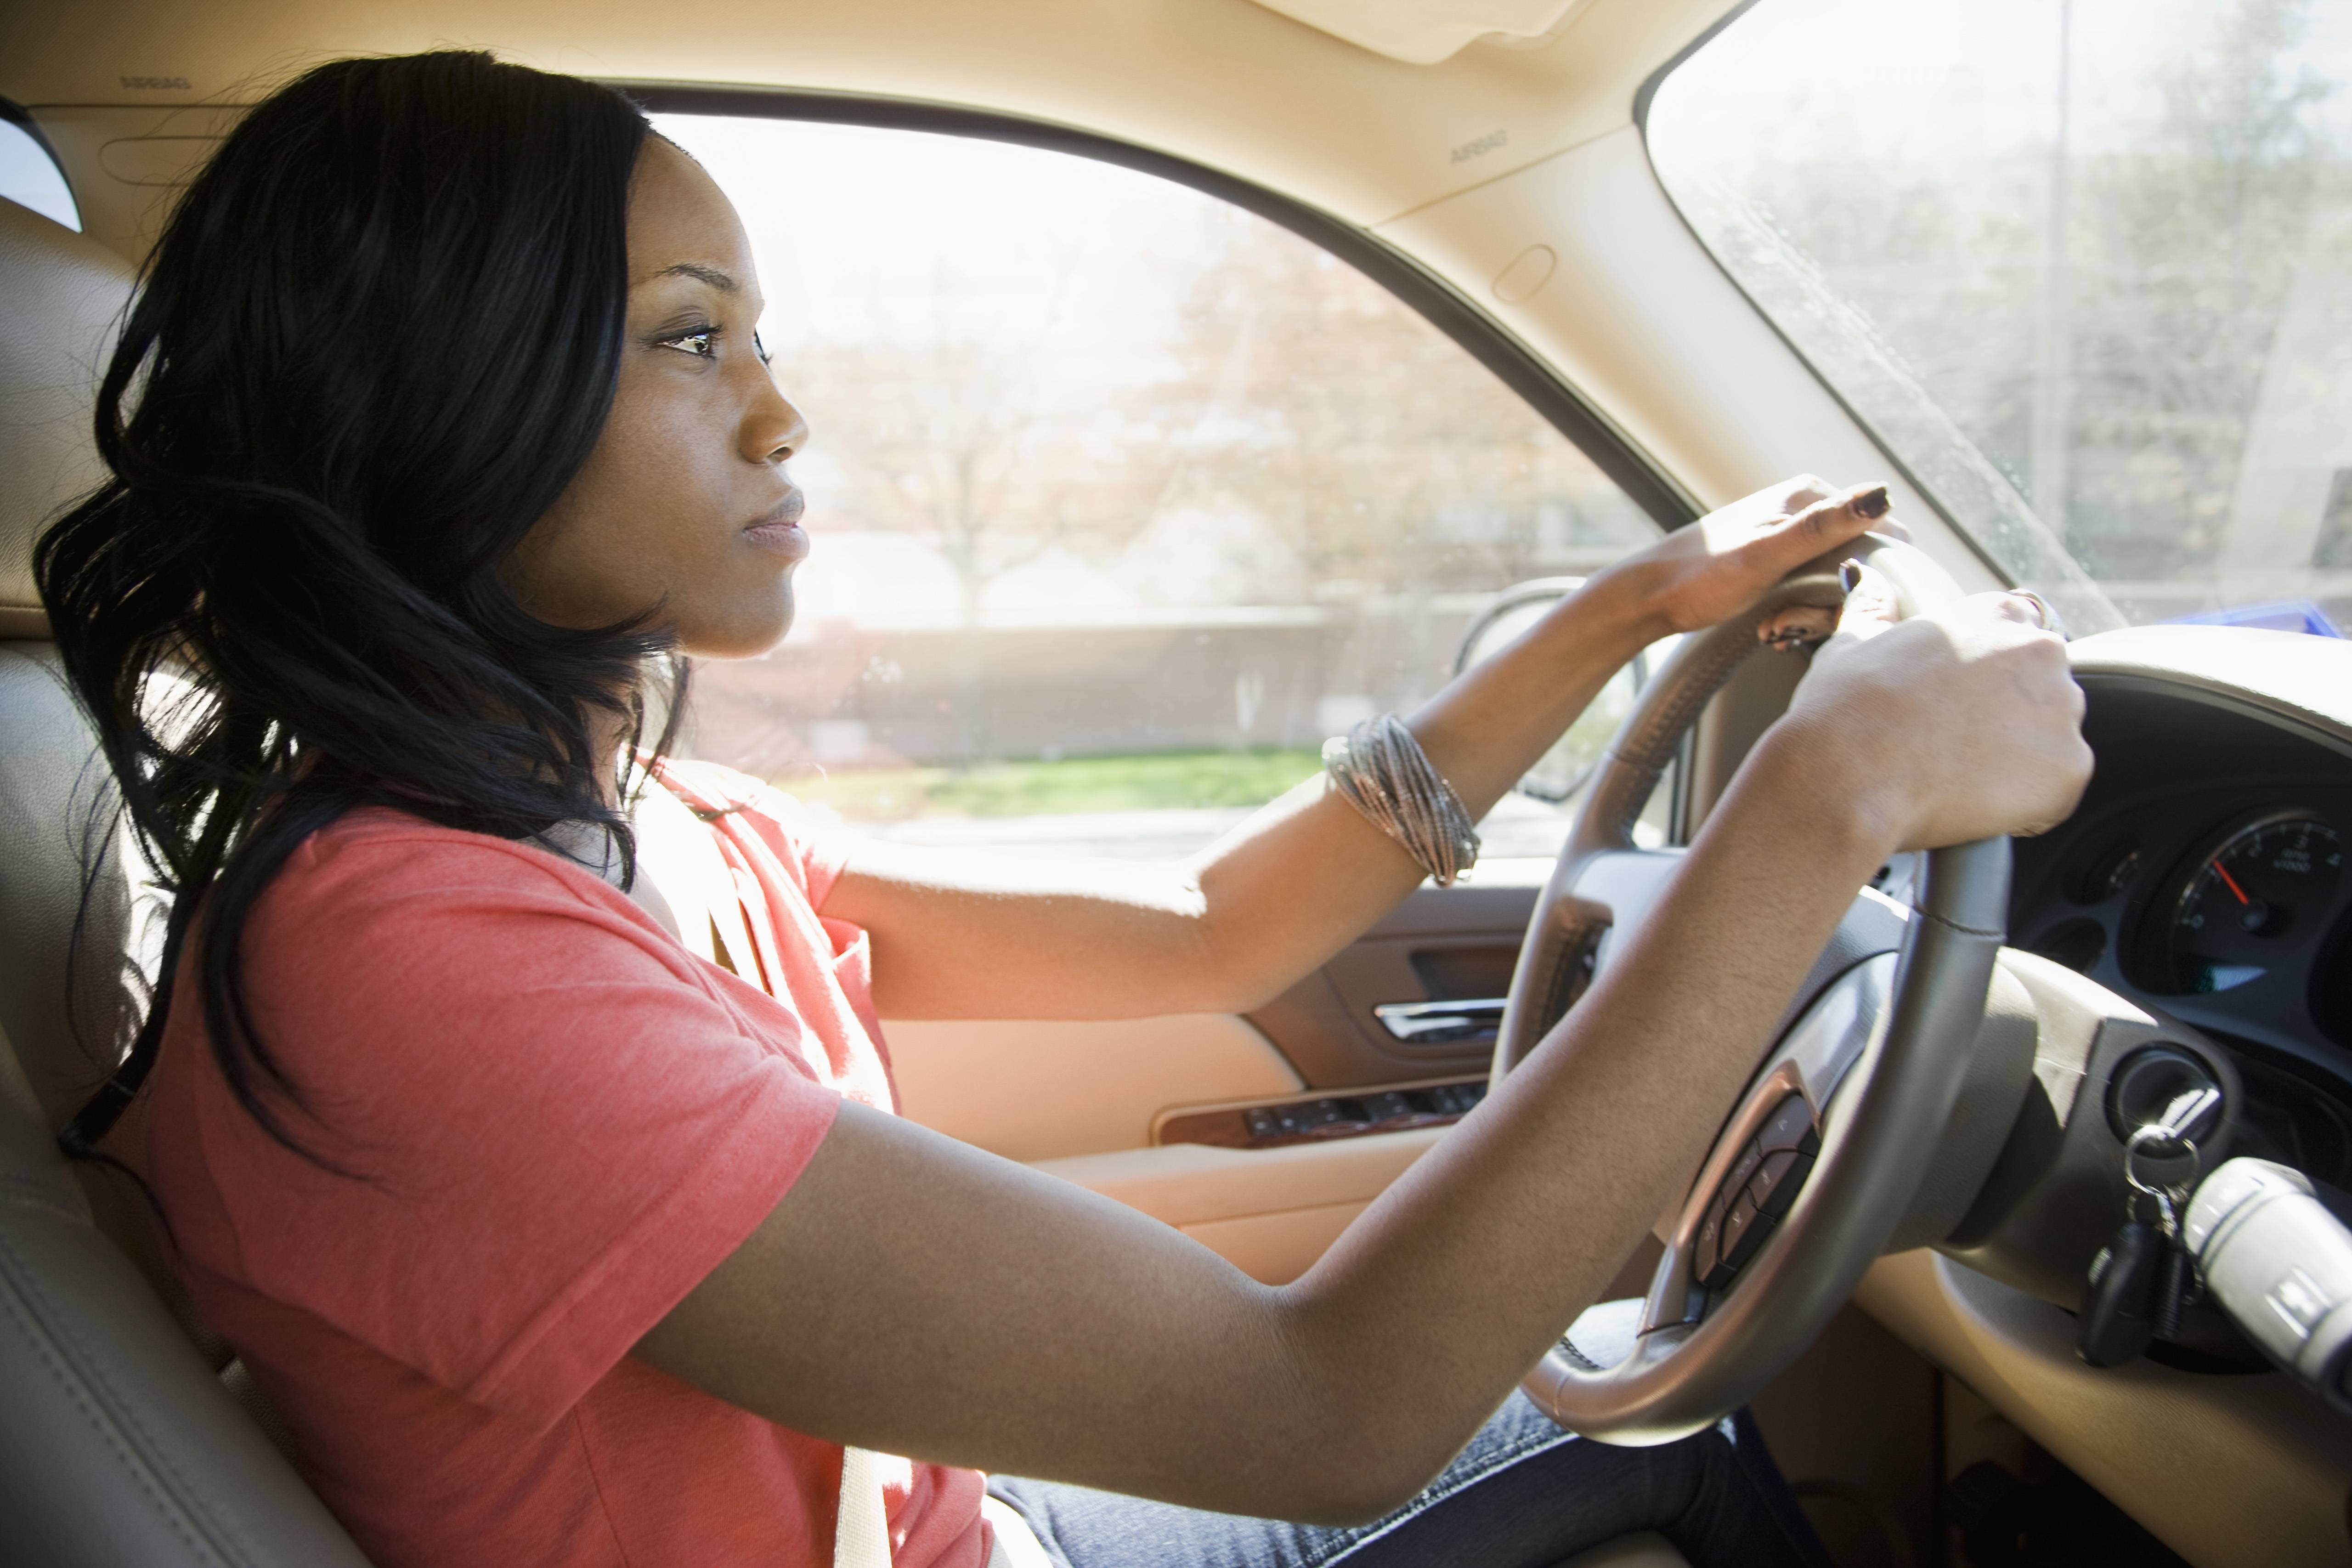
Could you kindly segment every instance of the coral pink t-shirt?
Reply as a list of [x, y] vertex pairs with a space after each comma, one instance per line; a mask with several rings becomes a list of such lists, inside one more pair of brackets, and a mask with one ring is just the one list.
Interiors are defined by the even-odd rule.
[[[845, 1096], [887, 1110], [893, 1098], [871, 1005], [866, 932], [816, 913], [841, 866], [842, 847], [775, 792], [721, 769], [672, 769], [671, 787], [711, 819], [751, 924], [762, 973], [740, 979], [685, 950], [626, 896], [555, 854], [375, 809], [354, 813], [300, 846], [256, 907], [244, 935], [247, 984], [259, 1034], [315, 1113], [287, 1112], [290, 1130], [350, 1176], [324, 1170], [278, 1144], [235, 1102], [215, 1067], [184, 971], [151, 1088], [149, 1163], [200, 1315], [234, 1347], [294, 1433], [303, 1471], [379, 1568], [774, 1568], [830, 1563], [842, 1449], [720, 1402], [629, 1355], [632, 1346], [756, 1226], [805, 1166]], [[886, 1461], [885, 1495], [898, 1564], [980, 1568], [990, 1550], [976, 1472]]]

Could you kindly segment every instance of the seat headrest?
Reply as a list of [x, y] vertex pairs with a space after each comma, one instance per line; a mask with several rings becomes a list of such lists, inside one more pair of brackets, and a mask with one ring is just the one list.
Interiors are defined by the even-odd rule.
[[67, 504], [98, 485], [104, 474], [91, 437], [96, 391], [134, 281], [131, 267], [108, 248], [13, 202], [0, 198], [0, 638], [43, 637], [48, 630], [31, 576], [31, 551], [37, 534]]

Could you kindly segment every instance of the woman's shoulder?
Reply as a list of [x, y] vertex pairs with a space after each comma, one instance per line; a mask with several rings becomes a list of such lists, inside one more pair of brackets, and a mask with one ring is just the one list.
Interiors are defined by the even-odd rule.
[[371, 805], [353, 809], [312, 835], [293, 851], [264, 898], [278, 905], [345, 897], [356, 891], [380, 896], [395, 890], [510, 891], [520, 897], [553, 897], [604, 904], [612, 889], [591, 870], [537, 844], [443, 826], [396, 809]]
[[[366, 808], [351, 813], [303, 841], [257, 900], [239, 941], [244, 987], [265, 1023], [304, 1067], [348, 1083], [373, 1071], [360, 1062], [388, 1030], [404, 1060], [427, 1053], [427, 1037], [462, 1053], [489, 1037], [510, 1043], [541, 1036], [556, 999], [603, 985], [607, 1012], [617, 991], [677, 1007], [703, 998], [690, 959], [636, 904], [585, 869], [534, 845], [443, 826], [394, 811]], [[557, 1034], [580, 1037], [587, 1026], [576, 1020]]]
[[659, 928], [630, 900], [583, 866], [537, 844], [449, 827], [386, 807], [362, 807], [343, 816], [299, 845], [255, 902], [245, 944], [264, 975], [282, 967], [336, 963], [357, 954], [457, 949], [529, 930], [534, 942], [652, 944]]

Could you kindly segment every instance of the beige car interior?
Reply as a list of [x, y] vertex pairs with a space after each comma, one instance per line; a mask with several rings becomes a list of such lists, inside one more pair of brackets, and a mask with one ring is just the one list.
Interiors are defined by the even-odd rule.
[[[203, 5], [94, 0], [0, 16], [0, 94], [27, 109], [72, 182], [81, 235], [0, 201], [0, 1558], [59, 1564], [359, 1564], [362, 1559], [271, 1441], [268, 1417], [221, 1347], [185, 1317], [146, 1214], [123, 1183], [56, 1153], [53, 1132], [105, 1071], [137, 978], [138, 886], [121, 845], [86, 841], [105, 773], [58, 672], [29, 575], [31, 540], [54, 510], [95, 481], [89, 403], [110, 335], [173, 195], [278, 72], [330, 56], [459, 44], [626, 84], [770, 86], [964, 106], [1105, 135], [1267, 188], [1366, 232], [1495, 321], [1695, 506], [1717, 505], [1791, 473], [1883, 474], [1885, 456], [1690, 236], [1652, 173], [1633, 112], [1643, 82], [1723, 16], [1727, 0], [806, 0], [782, 27], [772, 6], [708, 0], [688, 27], [605, 0], [556, 7], [539, 0], [251, 0], [228, 26]], [[2068, 1313], [1925, 1248], [1882, 1258], [1816, 1345], [1755, 1403], [1759, 1423], [1843, 1568], [1909, 1565], [1940, 1481], [1970, 1461], [2045, 1447], [2200, 1568], [2351, 1562], [2352, 1430], [2282, 1377], [2201, 1378], [2149, 1362], [2095, 1373], [2076, 1360]], [[1108, 1194], [1181, 1228], [1263, 1280], [1295, 1279], [1389, 1183], [1446, 1134], [1443, 1124], [1268, 1150], [1166, 1140], [1170, 1123], [1328, 1093], [1480, 1078], [1475, 1053], [1429, 1073], [1373, 1062], [1339, 1079], [1284, 1054], [1258, 1022], [1216, 1014], [1120, 1024], [897, 1023], [887, 1026], [908, 1115]], [[1413, 943], [1510, 954], [1549, 862], [1482, 866], [1453, 901], [1418, 893], [1350, 962], [1397, 964]], [[1694, 824], [1788, 693], [1787, 674], [1760, 669], [1717, 698], [1696, 735], [1685, 807]], [[1970, 590], [2000, 585], [1928, 498], [1897, 480], [1894, 499], [1919, 542]], [[1579, 1561], [1630, 1568], [1681, 1561], [1657, 1538], [1628, 1538]], [[1641, 1294], [1653, 1253], [1634, 1260], [1617, 1294]], [[85, 948], [67, 960], [86, 885]]]

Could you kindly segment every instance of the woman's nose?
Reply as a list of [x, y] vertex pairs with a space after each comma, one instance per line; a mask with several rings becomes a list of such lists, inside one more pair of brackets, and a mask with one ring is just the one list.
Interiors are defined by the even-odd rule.
[[800, 410], [780, 399], [783, 405], [776, 416], [764, 418], [751, 434], [750, 448], [744, 455], [757, 463], [781, 463], [809, 444], [809, 422], [800, 416]]
[[744, 457], [753, 461], [780, 463], [790, 458], [804, 447], [809, 437], [809, 426], [798, 408], [771, 384], [768, 393], [751, 410], [745, 426]]

